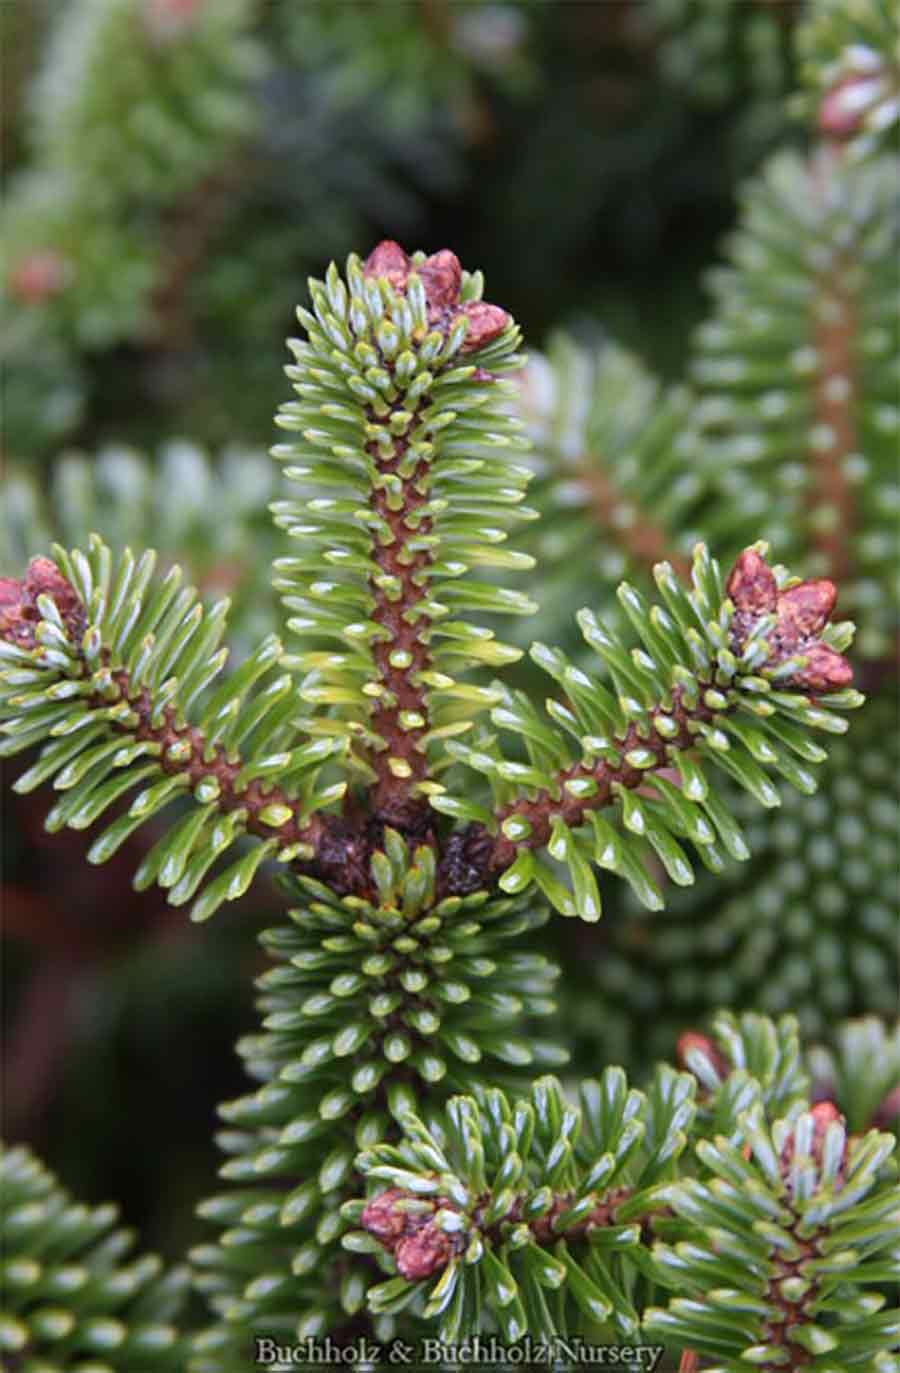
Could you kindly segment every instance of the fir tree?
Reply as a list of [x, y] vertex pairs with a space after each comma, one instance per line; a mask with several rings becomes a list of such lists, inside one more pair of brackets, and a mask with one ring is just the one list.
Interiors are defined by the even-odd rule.
[[[890, 439], [897, 434], [890, 292], [896, 288], [890, 124], [897, 119], [896, 56], [883, 0], [822, 4], [795, 31], [804, 89], [795, 104], [814, 128], [815, 147], [779, 152], [749, 186], [686, 386], [658, 383], [645, 364], [609, 340], [594, 348], [561, 335], [524, 370], [519, 327], [450, 250], [410, 253], [389, 239], [312, 281], [290, 345], [293, 397], [279, 408], [281, 478], [240, 454], [212, 465], [191, 445], [170, 447], [158, 470], [126, 450], [107, 452], [94, 467], [71, 455], [58, 468], [48, 497], [19, 475], [10, 483], [5, 526], [16, 574], [0, 579], [0, 757], [27, 754], [19, 794], [53, 783], [47, 828], [91, 831], [90, 862], [145, 841], [135, 885], [159, 888], [197, 922], [245, 894], [263, 871], [275, 872], [290, 909], [263, 936], [271, 965], [258, 978], [259, 1032], [237, 1045], [252, 1087], [221, 1107], [222, 1188], [198, 1207], [205, 1235], [189, 1254], [207, 1316], [190, 1334], [172, 1326], [186, 1278], [152, 1260], [120, 1266], [130, 1238], [107, 1233], [114, 1217], [75, 1205], [25, 1150], [3, 1154], [6, 1250], [0, 1340], [12, 1370], [153, 1368], [236, 1373], [254, 1359], [254, 1340], [275, 1348], [274, 1368], [306, 1337], [665, 1345], [664, 1369], [900, 1371], [900, 1319], [891, 1305], [897, 1279], [897, 1044], [879, 1016], [848, 1020], [828, 1040], [805, 1051], [800, 1033], [826, 1038], [829, 1018], [891, 1013], [891, 682], [896, 600], [886, 586], [895, 502]], [[71, 138], [92, 154], [64, 192], [83, 210], [98, 178], [106, 188], [95, 214], [61, 214], [72, 256], [43, 249], [7, 282], [18, 298], [73, 312], [65, 329], [89, 345], [142, 333], [154, 297], [149, 257], [136, 237], [134, 271], [103, 236], [140, 204], [148, 228], [221, 171], [253, 136], [252, 83], [268, 69], [248, 7], [96, 0], [72, 10], [49, 65], [36, 139], [47, 171], [71, 163]], [[794, 17], [755, 6], [726, 26], [707, 5], [654, 5], [645, 18], [665, 36], [659, 60], [676, 83], [685, 52], [757, 45], [768, 54], [746, 147], [764, 128], [788, 60]], [[345, 31], [376, 39], [365, 79], [383, 94], [402, 57], [393, 16], [278, 19], [283, 42], [345, 50]], [[142, 116], [114, 127], [124, 88], [49, 79], [128, 48]], [[429, 86], [467, 66], [453, 26], [428, 26]], [[586, 1010], [600, 1020], [606, 1058], [561, 1080]], [[227, 598], [202, 594], [222, 582], [222, 561], [253, 548], [256, 562]], [[74, 262], [79, 291], [90, 257], [114, 293], [66, 294]], [[703, 101], [754, 101], [741, 79], [699, 92]], [[580, 947], [592, 967], [559, 969], [547, 950]], [[172, 114], [172, 89], [191, 104], [191, 137]], [[392, 119], [416, 120], [427, 103], [395, 103]], [[564, 626], [551, 600], [584, 603]], [[270, 497], [275, 533], [258, 528], [258, 509]]]

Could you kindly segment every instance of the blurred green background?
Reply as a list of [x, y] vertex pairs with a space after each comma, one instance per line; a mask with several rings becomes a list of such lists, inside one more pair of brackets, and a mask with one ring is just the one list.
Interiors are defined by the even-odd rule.
[[[14, 565], [38, 530], [83, 538], [94, 515], [103, 534], [150, 541], [186, 562], [205, 588], [227, 584], [236, 594], [238, 643], [268, 617], [267, 562], [273, 539], [263, 510], [273, 478], [258, 457], [272, 438], [272, 412], [286, 396], [284, 343], [309, 273], [387, 236], [429, 251], [452, 245], [466, 267], [484, 269], [488, 296], [514, 313], [533, 347], [561, 324], [589, 343], [611, 334], [669, 379], [683, 374], [688, 336], [706, 308], [701, 276], [735, 217], [735, 187], [772, 149], [804, 138], [784, 112], [798, 4], [776, 0], [470, 0], [7, 0], [2, 9], [4, 55], [4, 487], [11, 517], [4, 560]], [[233, 1039], [254, 1024], [250, 978], [263, 966], [255, 937], [279, 909], [278, 892], [263, 888], [200, 931], [130, 884], [134, 851], [99, 872], [84, 865], [81, 835], [45, 836], [41, 794], [5, 805], [5, 1134], [32, 1143], [75, 1192], [118, 1199], [150, 1245], [177, 1254], [195, 1233], [191, 1206], [210, 1190], [217, 1161], [210, 1137], [216, 1102], [243, 1090]], [[578, 1031], [576, 1071], [596, 1072], [607, 1058], [597, 991], [568, 984], [564, 1036]], [[596, 933], [559, 921], [548, 943], [570, 969], [597, 956]]]

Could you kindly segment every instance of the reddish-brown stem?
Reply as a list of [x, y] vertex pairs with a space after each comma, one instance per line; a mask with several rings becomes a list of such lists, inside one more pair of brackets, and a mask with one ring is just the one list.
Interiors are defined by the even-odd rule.
[[695, 1352], [691, 1350], [683, 1350], [679, 1364], [679, 1373], [696, 1373], [699, 1368], [699, 1355]]
[[[159, 766], [168, 776], [185, 776], [191, 790], [205, 780], [215, 780], [220, 790], [215, 804], [224, 813], [245, 810], [244, 826], [247, 832], [264, 839], [276, 839], [281, 849], [300, 843], [310, 847], [313, 857], [295, 862], [297, 870], [314, 871], [332, 884], [337, 891], [364, 890], [368, 887], [367, 854], [364, 837], [348, 835], [338, 817], [315, 814], [304, 819], [300, 804], [275, 785], [256, 779], [241, 787], [237, 782], [244, 761], [230, 757], [222, 745], [214, 745], [207, 760], [207, 738], [201, 729], [188, 723], [179, 725], [174, 707], [166, 707], [158, 724], [153, 721], [153, 703], [147, 687], [135, 692], [124, 669], [115, 670], [111, 675], [123, 699], [128, 699], [135, 717], [110, 725], [130, 739], [160, 745]], [[276, 804], [286, 806], [292, 814], [280, 826], [269, 825], [260, 817], [265, 808]], [[109, 706], [109, 699], [98, 693], [85, 699], [87, 706], [99, 709]], [[177, 757], [169, 756], [175, 744], [180, 746]], [[189, 752], [183, 753], [183, 745], [189, 745]]]
[[[606, 807], [612, 801], [614, 783], [635, 790], [652, 779], [653, 772], [670, 764], [669, 750], [685, 750], [696, 745], [696, 732], [690, 726], [713, 721], [713, 712], [700, 701], [690, 710], [684, 705], [680, 688], [674, 688], [671, 709], [654, 708], [649, 714], [649, 727], [645, 737], [639, 733], [636, 725], [632, 724], [616, 747], [622, 758], [618, 766], [601, 759], [589, 765], [579, 762], [561, 772], [557, 780], [559, 795], [558, 799], [545, 789], [532, 798], [520, 798], [499, 810], [496, 817], [499, 824], [513, 814], [530, 822], [531, 830], [526, 839], [511, 841], [500, 831], [494, 840], [489, 862], [489, 869], [496, 872], [512, 865], [518, 847], [537, 848], [545, 846], [550, 837], [553, 818], [558, 816], [570, 827], [576, 828], [582, 824], [587, 812]], [[626, 753], [638, 748], [649, 750], [657, 760], [655, 768], [635, 768], [625, 760]], [[590, 779], [596, 783], [597, 791], [588, 798], [574, 796], [565, 788], [568, 781]], [[662, 714], [674, 721], [678, 728], [676, 734], [666, 740], [654, 727], [655, 722]]]
[[438, 1226], [433, 1218], [439, 1209], [459, 1211], [449, 1198], [441, 1196], [431, 1201], [431, 1209], [406, 1210], [404, 1204], [414, 1198], [401, 1189], [391, 1188], [373, 1198], [362, 1213], [360, 1224], [393, 1254], [400, 1274], [410, 1280], [417, 1280], [438, 1273], [468, 1241], [474, 1227], [496, 1248], [501, 1244], [507, 1227], [527, 1225], [534, 1245], [553, 1246], [563, 1234], [568, 1242], [579, 1242], [593, 1229], [616, 1225], [616, 1210], [633, 1195], [631, 1187], [618, 1187], [598, 1196], [590, 1212], [582, 1219], [561, 1231], [557, 1227], [558, 1220], [576, 1202], [577, 1194], [570, 1192], [556, 1194], [547, 1212], [530, 1221], [524, 1213], [524, 1197], [515, 1197], [504, 1215], [484, 1226], [480, 1214], [491, 1199], [488, 1195], [474, 1210], [461, 1231], [450, 1235]]
[[687, 557], [670, 547], [665, 531], [643, 511], [638, 512], [633, 523], [620, 524], [615, 517], [623, 501], [610, 477], [599, 468], [592, 457], [585, 456], [579, 465], [579, 482], [588, 495], [591, 510], [605, 537], [610, 537], [639, 564], [649, 569], [661, 561], [668, 561], [678, 576], [688, 578], [692, 565]]
[[[424, 572], [432, 558], [426, 549], [410, 555], [405, 547], [412, 534], [427, 535], [432, 525], [429, 517], [416, 514], [427, 501], [428, 462], [422, 459], [410, 477], [402, 480], [402, 496], [398, 509], [392, 509], [383, 486], [373, 491], [372, 507], [389, 528], [392, 538], [388, 544], [376, 540], [372, 554], [381, 574], [398, 580], [400, 589], [390, 594], [373, 579], [369, 580], [374, 602], [371, 619], [388, 631], [390, 637], [373, 644], [373, 655], [387, 699], [377, 700], [371, 718], [371, 729], [383, 739], [386, 748], [371, 755], [370, 762], [376, 774], [371, 801], [376, 818], [404, 829], [416, 829], [416, 817], [428, 809], [426, 801], [411, 797], [410, 790], [427, 776], [427, 761], [421, 741], [429, 726], [424, 692], [414, 679], [431, 665], [429, 650], [421, 635], [421, 620], [414, 615], [415, 607], [426, 597], [427, 585]], [[384, 462], [376, 443], [366, 446], [381, 475], [395, 474], [406, 453], [406, 444], [398, 438], [392, 456]], [[420, 717], [422, 722], [405, 728], [401, 723], [401, 712]], [[397, 775], [391, 768], [391, 760], [406, 766], [407, 775]], [[377, 417], [370, 412], [369, 423], [377, 423]]]
[[[852, 264], [849, 253], [841, 251], [819, 277], [813, 295], [813, 340], [817, 361], [813, 406], [815, 429], [820, 440], [810, 451], [812, 542], [825, 560], [825, 571], [834, 581], [846, 579], [851, 569], [850, 539], [855, 515], [853, 492], [845, 470], [847, 458], [856, 451], [857, 362], [854, 351], [859, 327], [857, 302], [845, 283]], [[825, 137], [813, 170], [813, 187], [820, 201], [826, 202], [830, 180], [845, 157], [841, 137]]]
[[814, 339], [818, 362], [814, 401], [816, 426], [823, 442], [815, 448], [812, 463], [813, 492], [810, 507], [813, 516], [821, 515], [814, 525], [813, 543], [824, 557], [826, 574], [834, 580], [844, 580], [850, 572], [849, 534], [855, 517], [853, 493], [845, 471], [846, 460], [857, 448], [857, 433], [854, 413], [856, 400], [856, 369], [854, 345], [858, 330], [855, 301], [841, 282], [848, 264], [840, 258], [828, 275], [820, 281]]

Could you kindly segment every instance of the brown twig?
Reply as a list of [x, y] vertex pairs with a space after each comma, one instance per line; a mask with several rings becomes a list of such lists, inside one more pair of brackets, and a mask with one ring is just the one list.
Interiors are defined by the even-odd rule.
[[397, 1188], [388, 1189], [372, 1199], [363, 1211], [360, 1222], [363, 1228], [375, 1237], [394, 1258], [400, 1275], [410, 1280], [419, 1280], [441, 1271], [455, 1254], [462, 1251], [475, 1229], [494, 1247], [500, 1246], [507, 1225], [527, 1225], [534, 1245], [548, 1247], [564, 1236], [568, 1241], [578, 1241], [586, 1237], [590, 1230], [616, 1224], [616, 1209], [632, 1196], [632, 1188], [619, 1187], [597, 1196], [594, 1206], [584, 1218], [562, 1230], [557, 1229], [557, 1221], [578, 1199], [573, 1192], [556, 1194], [547, 1212], [529, 1221], [524, 1211], [524, 1196], [515, 1197], [504, 1215], [484, 1226], [479, 1213], [491, 1198], [487, 1197], [466, 1219], [471, 1224], [450, 1235], [436, 1224], [434, 1218], [438, 1210], [460, 1211], [448, 1197], [422, 1199]]
[[[531, 825], [528, 838], [514, 842], [506, 838], [501, 829], [493, 844], [489, 864], [491, 871], [502, 871], [514, 861], [518, 847], [537, 848], [545, 846], [550, 837], [553, 818], [558, 816], [570, 827], [577, 828], [582, 824], [587, 813], [608, 806], [614, 795], [614, 784], [634, 790], [652, 780], [653, 771], [669, 765], [671, 749], [684, 750], [695, 746], [698, 724], [712, 722], [714, 712], [700, 702], [692, 710], [684, 706], [681, 689], [674, 688], [671, 709], [654, 708], [649, 714], [649, 728], [644, 737], [633, 723], [616, 747], [622, 756], [621, 764], [615, 765], [603, 759], [589, 765], [579, 762], [560, 772], [557, 781], [559, 795], [558, 800], [545, 789], [532, 798], [519, 798], [498, 811], [496, 817], [499, 824], [512, 815], [520, 816]], [[633, 767], [624, 760], [628, 752], [639, 747], [651, 751], [658, 762], [652, 769]], [[566, 788], [566, 782], [591, 778], [597, 786], [596, 792], [588, 798], [573, 796]], [[654, 722], [664, 714], [678, 726], [676, 734], [666, 739], [654, 729]]]
[[[430, 534], [431, 518], [421, 513], [429, 498], [429, 460], [422, 456], [410, 474], [402, 472], [409, 445], [404, 435], [416, 432], [418, 418], [429, 403], [424, 395], [411, 411], [386, 458], [376, 438], [365, 446], [380, 477], [372, 491], [371, 505], [384, 531], [374, 541], [372, 555], [379, 570], [368, 579], [374, 602], [372, 619], [388, 633], [372, 646], [382, 691], [372, 714], [371, 727], [385, 745], [368, 759], [377, 777], [370, 797], [375, 819], [414, 833], [428, 827], [428, 801], [416, 792], [417, 785], [427, 778], [428, 768], [423, 741], [429, 727], [426, 689], [417, 678], [431, 667], [431, 656], [416, 608], [427, 597], [427, 571], [434, 558], [430, 548], [410, 552], [409, 539]], [[428, 328], [447, 336], [459, 317], [465, 317], [468, 327], [460, 352], [470, 352], [497, 337], [509, 321], [506, 311], [481, 301], [461, 303], [462, 268], [455, 254], [444, 248], [416, 266], [399, 244], [386, 239], [371, 252], [364, 267], [367, 278], [384, 281], [392, 290], [404, 293], [414, 270], [426, 292]], [[367, 424], [383, 429], [386, 418], [367, 407]], [[406, 414], [402, 392], [390, 406], [390, 416]], [[382, 356], [382, 365], [393, 376], [395, 362]], [[493, 380], [487, 372], [481, 380]]]
[[814, 340], [818, 360], [814, 405], [816, 427], [823, 441], [814, 448], [811, 459], [813, 487], [810, 509], [813, 520], [813, 543], [824, 558], [826, 572], [833, 579], [847, 579], [851, 569], [850, 534], [854, 524], [855, 506], [852, 488], [845, 472], [847, 458], [856, 451], [858, 439], [855, 416], [857, 387], [854, 348], [858, 333], [857, 304], [843, 283], [848, 263], [841, 255], [828, 274], [820, 280], [817, 295]]
[[637, 512], [639, 517], [629, 524], [618, 523], [616, 516], [622, 505], [622, 499], [609, 475], [600, 469], [592, 456], [585, 455], [578, 465], [578, 482], [587, 493], [590, 509], [605, 537], [610, 537], [639, 564], [649, 570], [660, 561], [668, 561], [678, 576], [685, 577], [690, 575], [691, 566], [689, 558], [671, 547], [665, 530], [643, 511]]
[[[376, 701], [370, 725], [387, 746], [370, 760], [377, 777], [372, 796], [373, 813], [385, 822], [413, 829], [418, 814], [427, 810], [427, 801], [409, 796], [412, 789], [427, 776], [427, 759], [421, 742], [429, 726], [425, 692], [415, 678], [431, 667], [431, 657], [414, 610], [427, 594], [425, 572], [433, 557], [428, 549], [409, 556], [405, 545], [413, 531], [424, 536], [430, 532], [431, 519], [416, 514], [427, 501], [427, 462], [422, 459], [409, 479], [403, 481], [400, 508], [391, 510], [384, 487], [373, 492], [373, 507], [390, 529], [392, 541], [385, 545], [377, 541], [372, 554], [381, 574], [399, 582], [399, 592], [391, 596], [373, 579], [369, 581], [375, 602], [371, 619], [389, 632], [389, 637], [373, 644], [373, 655], [387, 699]], [[366, 445], [381, 474], [394, 475], [405, 456], [406, 445], [399, 439], [388, 462], [380, 462], [377, 443]], [[400, 715], [422, 722], [404, 727]], [[391, 769], [399, 763], [404, 771], [399, 774]]]

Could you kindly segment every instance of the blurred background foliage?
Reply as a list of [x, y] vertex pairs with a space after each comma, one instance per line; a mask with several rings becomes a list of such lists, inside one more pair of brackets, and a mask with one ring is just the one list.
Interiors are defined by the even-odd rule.
[[[4, 52], [3, 506], [0, 572], [10, 573], [54, 536], [75, 543], [94, 527], [115, 545], [150, 543], [187, 566], [205, 591], [228, 589], [237, 604], [232, 637], [239, 654], [272, 620], [268, 567], [277, 540], [264, 509], [277, 479], [264, 453], [284, 386], [285, 344], [309, 273], [387, 236], [432, 251], [449, 244], [520, 322], [536, 356], [523, 389], [523, 414], [537, 440], [535, 500], [547, 517], [528, 545], [538, 556], [543, 612], [524, 631], [560, 642], [586, 595], [606, 614], [613, 581], [662, 555], [679, 560], [701, 530], [725, 556], [738, 536], [721, 509], [756, 511], [756, 536], [768, 536], [765, 475], [736, 488], [721, 460], [721, 410], [693, 406], [688, 343], [712, 305], [703, 278], [738, 219], [739, 189], [775, 149], [807, 155], [809, 108], [787, 99], [798, 83], [799, 0], [11, 0], [0, 8]], [[250, 979], [263, 964], [255, 940], [281, 901], [275, 889], [258, 889], [212, 928], [191, 929], [154, 894], [132, 892], [133, 853], [97, 872], [85, 864], [82, 835], [45, 836], [41, 795], [5, 806], [6, 1135], [32, 1143], [75, 1192], [119, 1199], [150, 1245], [177, 1254], [193, 1234], [192, 1203], [210, 1189], [214, 1103], [242, 1089], [233, 1039], [253, 1024]], [[845, 793], [857, 770], [852, 745], [836, 754], [820, 798], [792, 798], [777, 823], [758, 817], [754, 864], [681, 893], [665, 915], [648, 917], [613, 888], [602, 928], [555, 919], [541, 937], [564, 971], [560, 1033], [574, 1043], [577, 1076], [620, 1060], [639, 1073], [716, 1004], [797, 1011], [807, 1035], [828, 1040], [835, 1018], [891, 1009], [896, 762], [879, 745], [897, 724], [882, 638], [872, 637], [871, 682], [889, 685], [863, 741], [859, 805]], [[586, 438], [622, 468], [620, 493], [567, 469]], [[828, 838], [834, 796], [859, 822]], [[806, 29], [804, 61], [834, 35]], [[842, 1081], [839, 1058], [820, 1050], [820, 1072]], [[790, 534], [797, 507], [779, 499], [776, 515]], [[638, 528], [640, 541], [625, 555], [616, 532]]]

